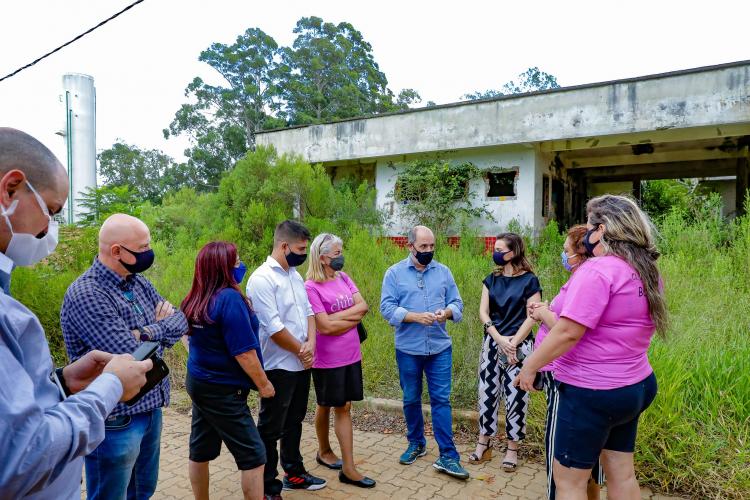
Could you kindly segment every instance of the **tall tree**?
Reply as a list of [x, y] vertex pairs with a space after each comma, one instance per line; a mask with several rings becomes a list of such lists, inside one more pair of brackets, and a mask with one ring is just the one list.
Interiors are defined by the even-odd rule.
[[166, 192], [173, 191], [185, 186], [194, 186], [195, 178], [188, 165], [175, 162], [172, 158], [159, 150], [143, 150], [135, 146], [122, 142], [116, 142], [111, 147], [99, 153], [99, 174], [107, 186], [129, 186], [143, 198], [156, 204], [160, 203], [163, 196]]
[[140, 198], [139, 194], [127, 185], [113, 186], [105, 186], [95, 188], [87, 187], [79, 199], [79, 203], [83, 210], [80, 215], [79, 225], [91, 227], [100, 225], [106, 217], [115, 213], [125, 213], [130, 215], [139, 216], [139, 207], [143, 200]]
[[492, 89], [480, 92], [476, 92], [462, 96], [462, 99], [469, 100], [473, 100], [491, 98], [500, 96], [531, 92], [552, 89], [560, 87], [555, 76], [542, 71], [537, 67], [531, 67], [524, 72], [518, 75], [518, 82], [512, 80], [504, 84], [500, 90]]
[[193, 101], [182, 106], [177, 112], [169, 128], [164, 130], [165, 139], [171, 135], [186, 134], [190, 137], [191, 146], [185, 153], [196, 172], [207, 186], [217, 187], [222, 173], [229, 169], [236, 160], [255, 147], [255, 134], [260, 130], [284, 125], [282, 121], [273, 117], [272, 112], [279, 108], [279, 83], [285, 72], [279, 63], [280, 57], [278, 45], [273, 38], [257, 28], [250, 28], [237, 38], [234, 44], [214, 43], [200, 54], [199, 60], [208, 64], [222, 76], [223, 82], [219, 85], [210, 85], [197, 76], [186, 88], [185, 95]]
[[393, 93], [387, 87], [387, 79], [375, 61], [371, 46], [350, 23], [342, 22], [338, 24], [328, 23], [317, 17], [307, 17], [299, 20], [294, 30], [297, 35], [292, 47], [282, 49], [285, 78], [281, 84], [283, 90], [284, 106], [283, 110], [289, 124], [319, 123], [339, 119], [361, 116], [398, 109]]

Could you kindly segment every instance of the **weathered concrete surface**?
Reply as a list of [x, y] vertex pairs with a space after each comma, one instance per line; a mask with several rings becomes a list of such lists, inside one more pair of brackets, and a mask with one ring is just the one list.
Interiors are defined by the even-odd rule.
[[[407, 499], [456, 499], [491, 498], [513, 500], [545, 498], [545, 473], [543, 464], [523, 462], [515, 474], [507, 474], [500, 469], [501, 456], [479, 466], [466, 465], [473, 478], [466, 482], [452, 479], [435, 471], [431, 465], [437, 459], [435, 442], [428, 443], [428, 454], [410, 466], [403, 466], [397, 463], [397, 458], [405, 446], [404, 436], [355, 431], [355, 454], [359, 470], [379, 482], [374, 489], [364, 490], [339, 483], [336, 472], [320, 467], [314, 460], [317, 444], [312, 426], [304, 424], [302, 454], [310, 472], [326, 479], [329, 486], [317, 492], [284, 492], [284, 498], [293, 499], [313, 498], [328, 499], [365, 499], [376, 500]], [[190, 417], [167, 408], [164, 414], [164, 426], [162, 434], [159, 484], [154, 500], [193, 499], [187, 469]], [[210, 465], [210, 497], [215, 500], [225, 500], [242, 498], [237, 470], [230, 453], [223, 447], [221, 456]], [[642, 489], [642, 498], [656, 500], [670, 498]], [[458, 449], [464, 457], [470, 452], [467, 445]]]
[[614, 145], [620, 142], [611, 136], [629, 134], [639, 140], [662, 141], [679, 130], [702, 128], [695, 138], [746, 133], [750, 128], [750, 60], [725, 65], [530, 94], [485, 101], [461, 103], [363, 119], [289, 129], [258, 134], [258, 144], [275, 146], [279, 151], [302, 154], [309, 162], [324, 162], [378, 158], [418, 153], [587, 138], [582, 147], [595, 147], [598, 143]]

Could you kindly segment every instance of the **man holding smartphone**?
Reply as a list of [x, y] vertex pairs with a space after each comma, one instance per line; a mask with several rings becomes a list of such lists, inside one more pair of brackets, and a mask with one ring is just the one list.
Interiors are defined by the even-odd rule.
[[104, 421], [117, 402], [132, 398], [146, 382], [145, 374], [151, 367], [151, 361], [136, 362], [130, 354], [116, 355], [100, 351], [91, 351], [66, 367], [55, 370], [43, 329], [37, 317], [25, 306], [10, 296], [10, 277], [14, 266], [32, 266], [53, 252], [57, 242], [57, 224], [50, 216], [60, 212], [68, 196], [68, 180], [65, 170], [49, 149], [29, 135], [14, 129], [0, 127], [0, 382], [0, 498], [80, 499], [81, 476], [83, 456], [91, 452], [104, 439]]
[[[182, 313], [174, 309], [141, 274], [152, 265], [154, 258], [148, 227], [139, 219], [123, 214], [114, 214], [104, 222], [99, 232], [99, 252], [91, 267], [72, 284], [66, 293], [61, 313], [61, 323], [68, 356], [74, 360], [95, 349], [118, 353], [133, 353], [145, 340], [158, 343], [157, 355], [161, 357], [164, 349], [172, 347], [187, 332], [187, 321]], [[150, 498], [155, 491], [158, 479], [162, 407], [168, 406], [170, 394], [169, 378], [165, 378], [133, 405], [119, 404], [106, 421], [106, 436], [101, 445], [86, 458], [87, 495], [90, 500], [114, 498]]]

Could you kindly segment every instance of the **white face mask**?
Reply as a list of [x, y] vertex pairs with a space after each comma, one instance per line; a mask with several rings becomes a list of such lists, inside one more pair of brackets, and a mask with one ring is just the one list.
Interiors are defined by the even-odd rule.
[[58, 241], [58, 222], [52, 219], [44, 201], [31, 184], [27, 180], [27, 185], [35, 196], [38, 203], [44, 214], [50, 219], [47, 234], [43, 237], [38, 239], [35, 235], [24, 233], [14, 233], [9, 217], [14, 213], [18, 204], [17, 198], [7, 209], [0, 204], [0, 213], [4, 218], [6, 223], [12, 234], [11, 239], [4, 254], [13, 261], [15, 265], [22, 266], [29, 266], [37, 263], [51, 254], [56, 248]]

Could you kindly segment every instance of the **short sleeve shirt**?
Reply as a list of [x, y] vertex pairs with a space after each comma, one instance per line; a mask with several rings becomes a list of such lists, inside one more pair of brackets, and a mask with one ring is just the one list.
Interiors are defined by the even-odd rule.
[[521, 275], [509, 277], [501, 275], [490, 274], [482, 281], [489, 291], [489, 306], [490, 318], [501, 336], [514, 336], [527, 317], [526, 310], [527, 301], [535, 294], [543, 291], [536, 275], [528, 271]]
[[255, 314], [250, 309], [244, 297], [237, 290], [226, 288], [216, 294], [210, 307], [209, 314], [212, 323], [208, 324], [192, 323], [189, 341], [190, 345], [188, 364], [188, 370], [191, 376], [203, 382], [247, 388], [252, 387], [252, 381], [234, 357], [254, 349], [259, 359], [263, 363], [258, 333], [259, 322]]
[[584, 335], [571, 350], [556, 360], [554, 364], [556, 377], [559, 381], [583, 388], [607, 390], [627, 386], [641, 381], [653, 372], [646, 354], [656, 328], [651, 319], [642, 281], [636, 271], [626, 262], [615, 255], [589, 259], [572, 275], [559, 314], [560, 318], [567, 318], [586, 327]]
[[[344, 272], [340, 272], [334, 280], [324, 282], [306, 281], [305, 286], [312, 309], [315, 314], [324, 313], [331, 315], [354, 306], [354, 295], [359, 292], [355, 284]], [[340, 335], [325, 335], [317, 330], [316, 347], [313, 368], [334, 368], [349, 365], [361, 360], [361, 354], [359, 338], [357, 328], [355, 327]]]

